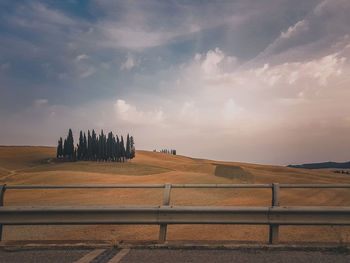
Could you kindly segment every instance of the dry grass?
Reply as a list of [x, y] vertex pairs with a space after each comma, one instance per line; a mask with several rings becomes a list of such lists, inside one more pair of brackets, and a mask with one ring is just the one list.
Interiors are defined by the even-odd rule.
[[[350, 176], [334, 173], [330, 170], [307, 170], [275, 166], [228, 162], [217, 162], [143, 151], [137, 151], [135, 160], [125, 163], [109, 163], [87, 162], [65, 163], [54, 161], [55, 148], [45, 147], [0, 147], [0, 179], [2, 183], [12, 184], [53, 184], [127, 184], [182, 183], [270, 183], [274, 182], [285, 183], [309, 183], [350, 184]], [[7, 190], [5, 197], [5, 205], [157, 205], [161, 204], [162, 194], [161, 189], [61, 190]], [[4, 240], [23, 239], [70, 239], [89, 239], [120, 240], [137, 239], [142, 240], [157, 239], [158, 226], [33, 226], [11, 227], [5, 226]], [[269, 189], [172, 189], [171, 205], [243, 206], [263, 206], [270, 205], [271, 193]], [[268, 226], [182, 225], [184, 226], [169, 226], [168, 238], [174, 240], [196, 239], [209, 240], [247, 240], [266, 241], [268, 236]], [[350, 192], [345, 189], [297, 189], [282, 189], [281, 194], [281, 205], [327, 205], [350, 206]], [[327, 241], [350, 242], [350, 227], [302, 227], [281, 227], [281, 241]]]
[[223, 177], [231, 179], [236, 179], [242, 182], [249, 183], [250, 183], [254, 182], [254, 178], [252, 174], [249, 172], [248, 172], [241, 167], [240, 166], [228, 165], [222, 165], [218, 164], [217, 166], [216, 164], [215, 175], [218, 176]]

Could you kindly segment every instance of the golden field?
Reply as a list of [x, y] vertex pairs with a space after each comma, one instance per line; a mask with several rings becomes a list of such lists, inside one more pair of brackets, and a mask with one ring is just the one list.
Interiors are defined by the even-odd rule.
[[[136, 158], [126, 163], [98, 162], [60, 162], [55, 159], [56, 147], [5, 147], [0, 149], [0, 181], [9, 185], [82, 185], [115, 184], [161, 184], [165, 183], [198, 184], [221, 184], [244, 183], [265, 184], [275, 182], [293, 184], [350, 184], [350, 175], [332, 173], [334, 169], [311, 170], [265, 165], [231, 162], [221, 162], [143, 151], [136, 151]], [[162, 189], [87, 189], [83, 190], [69, 189], [41, 189], [37, 190], [7, 190], [5, 194], [5, 205], [160, 205], [162, 201]], [[130, 226], [4, 226], [3, 240], [110, 240], [114, 242], [122, 240], [157, 240], [159, 226], [142, 226], [132, 225]], [[173, 189], [171, 193], [171, 205], [216, 206], [269, 206], [271, 202], [271, 189]], [[167, 240], [228, 240], [251, 241], [268, 241], [268, 226], [214, 225], [169, 225]], [[281, 206], [312, 206], [316, 205], [329, 206], [350, 206], [350, 189], [281, 189]], [[280, 226], [280, 241], [305, 241], [350, 242], [350, 227], [336, 226]]]

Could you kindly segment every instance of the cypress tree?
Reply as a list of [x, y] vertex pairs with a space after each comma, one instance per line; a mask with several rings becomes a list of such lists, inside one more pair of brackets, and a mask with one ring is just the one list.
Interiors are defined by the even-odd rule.
[[73, 160], [74, 150], [74, 141], [73, 134], [71, 129], [70, 128], [68, 133], [67, 140], [67, 148], [66, 152], [68, 156], [69, 156], [71, 160]]
[[116, 161], [116, 139], [114, 135], [113, 134], [112, 143], [112, 147], [111, 145], [112, 149], [112, 155], [113, 161]]
[[102, 145], [102, 158], [105, 162], [107, 158], [107, 154], [105, 153], [107, 153], [106, 149], [107, 151], [106, 147], [107, 149], [106, 144], [106, 134], [105, 136], [102, 129], [101, 133], [102, 141], [101, 147]]
[[62, 157], [63, 153], [63, 152], [62, 138], [61, 136], [58, 142], [57, 151], [57, 158], [58, 158]]
[[90, 132], [90, 130], [88, 130], [88, 140], [87, 144], [88, 142], [87, 149], [87, 158], [88, 160], [92, 160], [92, 140]]
[[101, 161], [103, 157], [103, 144], [102, 146], [103, 142], [102, 136], [100, 133], [98, 141], [98, 160]]
[[79, 143], [77, 147], [78, 147], [77, 154], [77, 159], [80, 159], [78, 160], [82, 159], [83, 149], [83, 134], [81, 130], [80, 132], [79, 139]]
[[131, 150], [130, 143], [130, 138], [128, 133], [127, 138], [126, 147], [126, 151], [125, 155], [126, 159], [130, 159]]
[[121, 136], [120, 147], [121, 158], [124, 163], [125, 160], [125, 148], [124, 143], [123, 136]]
[[77, 150], [75, 147], [73, 154], [72, 161], [76, 161], [77, 159]]
[[116, 136], [116, 147], [115, 145], [116, 149], [116, 157], [118, 162], [122, 161], [121, 160], [121, 150], [119, 138], [120, 137]]
[[85, 132], [84, 131], [83, 142], [82, 157], [82, 159], [86, 160], [87, 158], [87, 140]]
[[98, 144], [96, 134], [93, 128], [92, 133], [92, 156], [93, 160], [96, 160], [97, 159], [98, 149]]
[[130, 144], [131, 150], [130, 157], [132, 160], [135, 156], [135, 149], [133, 136], [130, 136]]
[[109, 131], [108, 136], [106, 144], [106, 159], [108, 160], [112, 159], [112, 149], [113, 135], [111, 131], [110, 133]]
[[106, 137], [103, 132], [103, 130], [101, 130], [101, 134], [99, 135], [98, 150], [99, 159], [100, 161], [105, 160], [106, 160]]
[[64, 158], [67, 156], [67, 150], [68, 148], [67, 143], [67, 139], [65, 139], [64, 142], [63, 154]]

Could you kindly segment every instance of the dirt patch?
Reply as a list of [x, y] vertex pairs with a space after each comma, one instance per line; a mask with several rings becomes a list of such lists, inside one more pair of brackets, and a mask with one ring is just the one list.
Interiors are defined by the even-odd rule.
[[254, 175], [249, 172], [245, 170], [241, 167], [240, 166], [224, 165], [216, 165], [215, 174], [215, 176], [224, 177], [230, 179], [236, 180], [247, 183], [253, 183], [254, 181]]

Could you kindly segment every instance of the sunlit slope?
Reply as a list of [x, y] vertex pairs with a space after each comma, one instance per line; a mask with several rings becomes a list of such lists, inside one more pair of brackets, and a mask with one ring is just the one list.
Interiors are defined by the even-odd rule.
[[[186, 157], [146, 151], [137, 151], [136, 158], [125, 163], [107, 162], [89, 162], [85, 161], [75, 162], [57, 162], [55, 158], [56, 149], [53, 147], [6, 147], [0, 146], [0, 179], [4, 182], [15, 182], [22, 179], [16, 175], [23, 175], [20, 177], [30, 177], [33, 175], [46, 174], [50, 174], [52, 179], [56, 173], [64, 174], [67, 172], [81, 174], [90, 173], [85, 177], [90, 178], [94, 174], [105, 174], [96, 180], [101, 183], [107, 175], [124, 175], [137, 176], [146, 175], [153, 178], [151, 180], [166, 178], [169, 173], [174, 176], [168, 179], [175, 179], [179, 177], [173, 174], [181, 175], [190, 174], [209, 175], [213, 182], [222, 180], [221, 176], [229, 181], [260, 183], [269, 183], [273, 182], [286, 183], [345, 183], [350, 182], [350, 176], [333, 173], [331, 169], [317, 170], [298, 169], [280, 166], [261, 165], [244, 163], [228, 162], [220, 162]], [[139, 177], [128, 179], [136, 183], [140, 180], [146, 180]], [[89, 179], [85, 180], [82, 178], [83, 181], [75, 181], [79, 185], [84, 181], [95, 182]], [[5, 177], [9, 174], [15, 174], [16, 176]], [[124, 177], [114, 177], [116, 181]], [[199, 181], [195, 183], [207, 183], [204, 181]]]
[[[29, 185], [63, 185], [106, 184], [161, 184], [166, 183], [191, 184], [263, 184], [275, 182], [293, 184], [350, 184], [350, 176], [334, 173], [330, 170], [309, 170], [267, 165], [261, 165], [233, 162], [222, 162], [184, 157], [146, 151], [137, 151], [135, 159], [124, 163], [106, 162], [60, 162], [55, 159], [56, 148], [52, 147], [0, 147], [0, 182], [12, 185], [24, 184]], [[5, 196], [5, 205], [160, 205], [162, 200], [162, 189], [109, 189], [59, 190], [46, 189], [44, 190], [7, 190]], [[95, 226], [91, 227], [79, 226], [69, 227], [47, 226], [38, 226], [34, 227], [6, 227], [5, 239], [157, 239], [157, 226]], [[248, 206], [269, 206], [271, 202], [271, 189], [173, 189], [171, 193], [171, 205]], [[267, 226], [170, 226], [169, 231], [169, 239], [217, 239], [264, 240], [267, 236]], [[281, 205], [334, 205], [341, 206], [350, 205], [350, 195], [348, 190], [337, 189], [293, 190], [281, 189]], [[339, 233], [332, 228], [309, 227], [300, 232], [301, 227], [282, 227], [286, 232], [281, 237], [282, 239], [319, 240], [319, 233], [326, 229], [335, 233], [324, 235], [325, 240], [332, 239], [339, 239]]]
[[[159, 184], [167, 183], [190, 184], [238, 184], [242, 183], [267, 184], [275, 182], [293, 184], [322, 184], [327, 183], [331, 184], [350, 183], [350, 176], [334, 173], [330, 170], [311, 170], [291, 168], [286, 167], [232, 162], [220, 162], [145, 151], [137, 151], [135, 159], [124, 163], [110, 162], [93, 162], [89, 161], [65, 162], [55, 160], [55, 147], [0, 147], [0, 179], [2, 183], [11, 184], [49, 184], [60, 185], [75, 184], [79, 185], [86, 184]], [[269, 190], [253, 190], [201, 189], [173, 190], [183, 192], [180, 196], [183, 204], [187, 200], [189, 204], [203, 203], [212, 204], [219, 202], [226, 205], [241, 204], [245, 200], [252, 205], [264, 205], [269, 202], [270, 194]], [[329, 204], [346, 201], [347, 194], [339, 195], [338, 192], [345, 192], [345, 190], [303, 190], [282, 190], [282, 201], [287, 194], [288, 201], [304, 200], [303, 196], [308, 196], [308, 202], [312, 204], [313, 200], [318, 202], [323, 200]], [[69, 192], [69, 202], [87, 203], [100, 202], [112, 203], [121, 202], [120, 198], [116, 200], [109, 200], [108, 195], [103, 199], [104, 194], [112, 192], [116, 194], [121, 191], [105, 190], [96, 198], [85, 198], [81, 200], [73, 198], [77, 191], [69, 190], [64, 190], [64, 194]], [[146, 190], [122, 190], [129, 191], [131, 196], [127, 196], [125, 201], [133, 203], [138, 202], [157, 204], [158, 200], [154, 200], [150, 197], [137, 199], [134, 193]], [[57, 195], [56, 198], [47, 198], [51, 202], [64, 202], [68, 197]], [[27, 191], [22, 191], [13, 199], [8, 198], [8, 203], [21, 197]], [[27, 203], [35, 200], [36, 193], [25, 199]], [[237, 193], [243, 191], [248, 194], [236, 199]], [[88, 197], [94, 190], [84, 191]], [[47, 190], [47, 196], [56, 190]], [[8, 191], [7, 196], [9, 197], [13, 191]], [[294, 194], [295, 191], [304, 195]], [[255, 191], [252, 196], [249, 191]], [[328, 198], [333, 193], [334, 197]], [[175, 194], [172, 201], [176, 200]], [[46, 198], [40, 202], [46, 202]]]
[[0, 169], [13, 170], [22, 169], [34, 166], [41, 165], [45, 159], [55, 157], [55, 149], [52, 147], [14, 147], [0, 146]]

